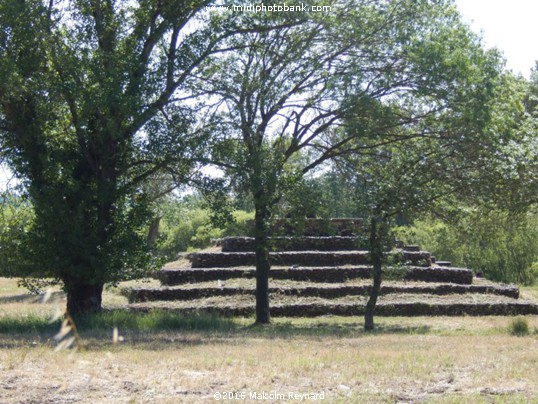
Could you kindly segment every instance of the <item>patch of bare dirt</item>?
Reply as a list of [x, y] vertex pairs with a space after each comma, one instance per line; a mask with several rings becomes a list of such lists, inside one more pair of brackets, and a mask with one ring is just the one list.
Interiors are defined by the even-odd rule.
[[355, 338], [294, 338], [234, 337], [215, 339], [202, 336], [177, 335], [164, 346], [156, 340], [153, 345], [149, 342], [142, 347], [126, 341], [124, 345], [74, 353], [54, 353], [50, 347], [40, 346], [15, 350], [0, 350], [0, 403], [215, 403], [214, 394], [230, 391], [248, 394], [245, 402], [258, 402], [248, 398], [251, 392], [305, 393], [324, 392], [326, 402], [385, 402], [414, 403], [444, 400], [451, 402], [495, 401], [500, 402], [536, 402], [538, 391], [533, 375], [538, 372], [537, 341], [534, 337], [519, 338], [506, 336], [476, 337], [443, 337], [436, 335], [380, 335]]

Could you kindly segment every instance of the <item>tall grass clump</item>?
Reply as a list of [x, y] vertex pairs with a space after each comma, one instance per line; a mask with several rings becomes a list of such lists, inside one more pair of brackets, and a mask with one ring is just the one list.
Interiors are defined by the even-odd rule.
[[57, 330], [61, 322], [57, 321], [51, 323], [49, 319], [45, 316], [29, 314], [30, 315], [18, 316], [0, 316], [0, 334], [31, 334], [36, 333], [41, 335], [54, 333]]
[[135, 313], [123, 310], [112, 310], [89, 315], [80, 316], [75, 319], [79, 330], [107, 330], [116, 327], [122, 330], [139, 331], [203, 331], [226, 332], [236, 329], [238, 325], [231, 319], [220, 317], [216, 315], [206, 314], [182, 315], [159, 310], [155, 310], [145, 313]]
[[519, 316], [512, 320], [509, 326], [509, 330], [510, 334], [518, 336], [522, 336], [530, 334], [529, 333], [529, 325], [527, 319], [523, 317]]

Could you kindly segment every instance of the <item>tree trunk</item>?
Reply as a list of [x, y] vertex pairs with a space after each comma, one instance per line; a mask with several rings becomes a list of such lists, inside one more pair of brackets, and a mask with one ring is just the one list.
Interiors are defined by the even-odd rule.
[[71, 316], [75, 316], [79, 314], [97, 312], [101, 311], [102, 307], [102, 301], [103, 283], [98, 283], [94, 284], [78, 282], [74, 282], [72, 283], [66, 284], [67, 294], [67, 311]]
[[268, 242], [268, 208], [262, 204], [256, 206], [255, 217], [255, 243], [256, 249], [255, 253], [256, 259], [256, 324], [266, 324], [270, 323], [269, 290], [269, 274], [270, 268]]
[[380, 233], [382, 223], [378, 223], [379, 218], [375, 216], [371, 218], [370, 231], [370, 252], [373, 268], [373, 283], [368, 302], [367, 302], [364, 316], [365, 322], [364, 326], [365, 330], [374, 330], [374, 316], [375, 308], [381, 287], [382, 277], [383, 251], [383, 242]]
[[158, 239], [160, 234], [160, 225], [161, 217], [155, 217], [151, 222], [149, 227], [147, 239], [148, 245], [152, 247], [154, 246]]

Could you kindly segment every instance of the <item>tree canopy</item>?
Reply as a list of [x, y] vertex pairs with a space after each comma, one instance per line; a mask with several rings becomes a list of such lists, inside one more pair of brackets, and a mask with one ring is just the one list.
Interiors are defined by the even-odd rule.
[[68, 310], [74, 312], [100, 309], [103, 283], [134, 277], [157, 264], [142, 231], [150, 215], [150, 200], [141, 184], [158, 173], [166, 173], [180, 183], [186, 181], [204, 149], [198, 147], [203, 138], [200, 127], [195, 127], [192, 108], [181, 101], [181, 92], [186, 79], [206, 57], [218, 51], [219, 40], [228, 35], [225, 30], [191, 29], [206, 2], [175, 3], [158, 1], [120, 2], [106, 0], [61, 2], [33, 0], [24, 1], [12, 0], [0, 4], [0, 51], [0, 141], [2, 153], [22, 182], [35, 211], [35, 219], [28, 235], [26, 248], [36, 265], [22, 275], [54, 277], [62, 281], [68, 294]]

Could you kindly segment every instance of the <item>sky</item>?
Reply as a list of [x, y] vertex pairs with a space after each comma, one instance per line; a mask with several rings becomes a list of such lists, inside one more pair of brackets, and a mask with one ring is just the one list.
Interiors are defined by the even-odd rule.
[[507, 67], [515, 73], [520, 73], [528, 78], [530, 70], [538, 59], [538, 0], [456, 0], [457, 6], [465, 21], [469, 23], [474, 31], [482, 34], [486, 48], [495, 47], [501, 50], [507, 60]]

